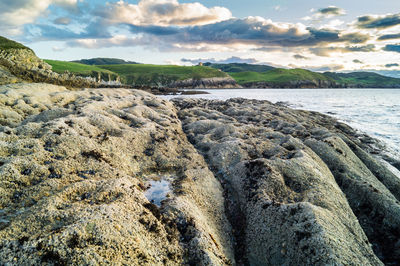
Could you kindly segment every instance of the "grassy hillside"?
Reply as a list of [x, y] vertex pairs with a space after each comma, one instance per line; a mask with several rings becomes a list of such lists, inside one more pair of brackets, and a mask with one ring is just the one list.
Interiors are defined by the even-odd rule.
[[400, 86], [400, 79], [391, 77], [383, 76], [379, 74], [371, 72], [361, 72], [343, 73], [325, 72], [324, 75], [329, 77], [335, 79], [335, 81], [341, 84], [354, 85], [360, 85], [364, 87], [383, 87]]
[[89, 76], [95, 72], [107, 74], [116, 74], [111, 71], [97, 67], [97, 66], [86, 65], [78, 63], [62, 61], [52, 60], [44, 60], [44, 61], [52, 66], [54, 72], [61, 73], [65, 73], [63, 72], [68, 71], [77, 75], [84, 76]]
[[259, 73], [268, 71], [273, 69], [275, 68], [267, 65], [260, 65], [241, 63], [220, 64], [209, 63], [205, 63], [204, 66], [209, 66], [213, 68], [219, 69], [225, 72], [233, 73], [244, 72], [259, 72]]
[[[310, 81], [318, 84], [322, 81], [326, 81], [330, 84], [340, 84], [344, 87], [400, 87], [400, 79], [392, 78], [369, 72], [337, 73], [330, 72], [322, 73], [318, 73], [303, 69], [280, 69], [262, 65], [238, 64], [228, 64], [224, 65], [212, 64], [208, 66], [194, 66], [188, 67], [184, 66], [166, 65], [126, 64], [98, 65], [89, 65], [77, 63], [51, 60], [44, 60], [48, 63], [53, 66], [53, 71], [63, 74], [66, 70], [80, 76], [88, 76], [97, 77], [101, 75], [102, 79], [107, 80], [110, 75], [113, 81], [118, 75], [124, 84], [140, 86], [164, 86], [169, 84], [174, 81], [192, 78], [196, 79], [218, 77], [226, 77], [230, 75], [235, 79], [237, 83], [244, 85], [254, 83], [269, 83], [269, 86], [274, 85], [281, 87], [291, 86], [297, 82], [305, 82]], [[18, 47], [20, 45], [11, 41], [10, 46]], [[229, 70], [228, 74], [218, 69]]]
[[91, 59], [84, 59], [73, 61], [72, 62], [89, 65], [108, 65], [127, 64], [139, 64], [136, 62], [128, 61], [122, 60], [124, 59], [110, 58], [93, 58]]
[[218, 77], [227, 77], [227, 74], [216, 69], [204, 66], [193, 66], [189, 67], [185, 66], [165, 65], [156, 65], [138, 64], [134, 65], [101, 65], [100, 67], [114, 72], [120, 75], [123, 83], [138, 85], [147, 85], [168, 84], [173, 81], [192, 78], [196, 79]]
[[0, 49], [4, 50], [11, 49], [26, 49], [31, 50], [31, 49], [19, 43], [8, 39], [1, 36], [0, 37]]
[[333, 81], [333, 79], [320, 73], [318, 73], [302, 69], [275, 69], [261, 73], [248, 71], [246, 72], [233, 73], [229, 73], [239, 84], [243, 84], [257, 82], [265, 82], [278, 84], [282, 83], [286, 83], [298, 81], [309, 81], [307, 80], [314, 81], [318, 80], [329, 81]]

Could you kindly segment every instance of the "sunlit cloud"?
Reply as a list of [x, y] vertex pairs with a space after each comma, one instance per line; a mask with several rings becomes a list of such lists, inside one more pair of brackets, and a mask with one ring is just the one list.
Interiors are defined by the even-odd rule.
[[347, 53], [362, 52], [366, 53], [367, 52], [372, 52], [376, 51], [375, 46], [376, 45], [371, 44], [363, 46], [355, 46], [335, 47], [314, 47], [309, 49], [311, 53], [312, 53], [318, 56], [329, 57], [333, 53]]
[[217, 60], [214, 58], [192, 59], [182, 58], [181, 61], [182, 62], [186, 63], [197, 64], [201, 62], [204, 63], [204, 62], [215, 63], [223, 64], [232, 63], [242, 63], [251, 64], [258, 63], [259, 61], [253, 58], [242, 58], [234, 56], [226, 59], [218, 60]]
[[176, 0], [141, 0], [137, 5], [122, 1], [115, 3], [107, 3], [105, 9], [96, 12], [110, 23], [114, 24], [123, 23], [135, 25], [155, 25], [162, 26], [177, 25], [181, 26], [196, 25], [201, 25], [218, 22], [232, 18], [232, 13], [227, 8], [215, 6], [215, 7], [208, 8], [199, 3], [180, 3]]

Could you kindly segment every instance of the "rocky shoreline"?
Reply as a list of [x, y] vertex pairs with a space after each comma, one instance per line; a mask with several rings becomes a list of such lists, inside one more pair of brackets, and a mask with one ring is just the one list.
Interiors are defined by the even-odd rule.
[[235, 88], [239, 88], [243, 87], [236, 83], [236, 82], [233, 78], [229, 77], [224, 77], [226, 78], [213, 78], [191, 79], [185, 79], [187, 80], [176, 81], [166, 86], [170, 88], [185, 89], [210, 89]]
[[[82, 78], [56, 74], [30, 50], [24, 50], [0, 55], [0, 157], [0, 265], [313, 265], [397, 265], [400, 258], [400, 179], [378, 160], [384, 160], [400, 170], [400, 161], [389, 156], [379, 142], [328, 116], [315, 112], [296, 110], [266, 101], [239, 99], [216, 101], [200, 99], [174, 99], [171, 103], [145, 91], [128, 88], [96, 88], [78, 89], [84, 87], [99, 87], [100, 83], [88, 83]], [[217, 85], [219, 81], [230, 87], [233, 80], [198, 81], [197, 87]], [[173, 88], [142, 88], [153, 93], [179, 93]], [[193, 80], [179, 86], [192, 87]], [[46, 81], [57, 85], [33, 82]]]
[[[379, 163], [372, 153], [379, 154], [379, 143], [328, 116], [313, 112], [295, 110], [265, 101], [234, 99], [226, 101], [212, 101], [196, 99], [179, 99], [169, 102], [142, 91], [126, 89], [90, 89], [71, 91], [63, 87], [41, 83], [0, 85], [0, 264], [15, 265], [37, 264], [52, 265], [74, 264], [187, 265], [277, 265], [332, 265], [394, 265], [400, 260], [400, 179]], [[160, 180], [166, 181], [170, 190], [159, 207], [146, 197], [150, 184]]]

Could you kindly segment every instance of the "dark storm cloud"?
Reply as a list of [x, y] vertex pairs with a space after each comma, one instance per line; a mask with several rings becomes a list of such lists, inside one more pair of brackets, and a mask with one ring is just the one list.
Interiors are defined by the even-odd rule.
[[236, 43], [251, 44], [263, 46], [280, 46], [285, 47], [306, 46], [310, 46], [324, 42], [340, 41], [339, 31], [323, 30], [312, 28], [305, 29], [293, 24], [288, 24], [284, 26], [270, 22], [270, 21], [248, 18], [246, 19], [233, 19], [212, 24], [200, 26], [176, 28], [174, 27], [158, 27], [136, 26], [130, 26], [132, 33], [146, 33], [161, 36], [165, 36], [164, 41], [182, 43], [202, 43], [217, 44]]
[[400, 39], [400, 33], [398, 34], [391, 34], [383, 35], [378, 38], [378, 40], [382, 41], [384, 40], [399, 39]]
[[367, 34], [357, 33], [351, 33], [349, 34], [345, 34], [340, 36], [339, 41], [342, 42], [355, 43], [353, 44], [360, 43], [364, 43], [371, 39], [371, 36]]
[[174, 27], [158, 26], [144, 26], [128, 25], [129, 28], [132, 33], [145, 33], [149, 34], [162, 36], [165, 35], [174, 35], [179, 33], [180, 32], [179, 28]]
[[294, 58], [300, 60], [304, 60], [309, 59], [309, 58], [299, 54], [297, 54], [293, 55]]
[[399, 67], [400, 65], [397, 63], [392, 63], [390, 64], [386, 64], [385, 67], [388, 68], [395, 67]]
[[360, 46], [355, 46], [335, 47], [321, 47], [309, 48], [310, 52], [318, 56], [322, 56], [329, 57], [331, 53], [341, 53], [360, 52], [371, 52], [375, 51], [375, 45], [369, 44], [370, 45]]
[[318, 10], [318, 13], [322, 15], [329, 16], [327, 15], [333, 16], [331, 15], [336, 16], [344, 15], [345, 13], [344, 9], [333, 6], [329, 6], [331, 7], [323, 8]]
[[389, 44], [391, 45], [387, 45], [382, 49], [385, 51], [393, 52], [397, 52], [400, 53], [400, 44]]
[[370, 29], [373, 28], [382, 29], [387, 28], [398, 25], [400, 24], [400, 15], [398, 14], [393, 14], [395, 15], [377, 16], [362, 16], [358, 18], [357, 25], [360, 28]]

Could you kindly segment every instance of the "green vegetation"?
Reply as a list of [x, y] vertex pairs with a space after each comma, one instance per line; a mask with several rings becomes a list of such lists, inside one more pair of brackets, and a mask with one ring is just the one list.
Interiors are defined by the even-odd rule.
[[260, 65], [241, 63], [220, 64], [209, 63], [205, 63], [204, 66], [209, 66], [213, 68], [219, 69], [224, 72], [232, 73], [245, 72], [259, 72], [259, 73], [268, 71], [273, 69], [275, 68], [267, 65]]
[[174, 81], [188, 79], [192, 78], [195, 79], [219, 77], [227, 77], [227, 74], [214, 68], [203, 66], [192, 66], [188, 67], [186, 66], [164, 65], [130, 64], [132, 65], [101, 65], [100, 67], [119, 74], [123, 83], [127, 84], [142, 85], [166, 85]]
[[356, 86], [367, 87], [398, 87], [400, 84], [400, 79], [391, 77], [383, 76], [379, 74], [371, 72], [361, 72], [343, 73], [325, 72], [324, 75], [334, 79], [337, 83], [346, 85], [352, 87], [350, 86], [358, 87]]
[[84, 76], [85, 75], [90, 75], [93, 71], [98, 72], [103, 72], [108, 74], [114, 74], [114, 73], [108, 70], [103, 69], [96, 66], [85, 65], [83, 64], [71, 62], [52, 60], [44, 60], [44, 61], [52, 66], [54, 72], [61, 73], [65, 73], [63, 72], [68, 71], [72, 73]]
[[4, 50], [13, 49], [26, 49], [31, 50], [31, 49], [19, 43], [8, 39], [1, 36], [0, 37], [0, 49]]
[[85, 59], [73, 61], [72, 62], [88, 65], [108, 65], [127, 64], [139, 64], [136, 62], [128, 61], [122, 60], [124, 59], [110, 58], [93, 58], [91, 59]]
[[263, 72], [252, 71], [230, 72], [229, 73], [236, 81], [238, 83], [242, 85], [261, 82], [272, 84], [276, 84], [278, 86], [290, 86], [290, 83], [293, 83], [301, 81], [314, 81], [318, 83], [321, 81], [326, 81], [332, 84], [336, 83], [338, 87], [349, 87], [380, 88], [384, 87], [388, 88], [400, 86], [400, 79], [380, 75], [380, 74], [369, 72], [336, 73], [332, 72], [318, 73], [303, 69], [280, 69], [276, 68], [271, 70]]
[[119, 76], [123, 84], [142, 86], [150, 86], [167, 85], [174, 81], [187, 79], [191, 78], [196, 79], [218, 77], [227, 77], [227, 74], [219, 70], [213, 68], [202, 66], [195, 66], [187, 67], [183, 66], [165, 65], [126, 64], [100, 65], [89, 65], [72, 62], [49, 60], [44, 60], [53, 67], [53, 71], [60, 73], [67, 71], [80, 76], [87, 76], [98, 77], [99, 73], [103, 76], [112, 75]]
[[[187, 79], [191, 78], [196, 79], [218, 77], [226, 77], [230, 75], [241, 85], [264, 82], [281, 87], [291, 86], [291, 84], [302, 81], [306, 82], [308, 81], [318, 83], [321, 81], [331, 82], [327, 84], [335, 84], [339, 87], [400, 87], [400, 79], [380, 75], [375, 73], [369, 72], [337, 73], [332, 72], [318, 73], [303, 69], [283, 69], [262, 65], [238, 64], [213, 64], [207, 63], [206, 66], [192, 66], [188, 67], [184, 66], [165, 65], [129, 64], [117, 64], [125, 60], [115, 59], [90, 59], [97, 63], [103, 61], [111, 64], [104, 65], [91, 65], [69, 62], [50, 60], [44, 60], [53, 67], [53, 71], [63, 74], [66, 70], [79, 76], [90, 76], [98, 78], [100, 75], [103, 80], [115, 80], [118, 75], [123, 84], [142, 86], [164, 86], [169, 84], [174, 81]], [[19, 44], [15, 42], [14, 47]], [[223, 72], [222, 70], [229, 72], [227, 73]]]
[[299, 81], [316, 81], [320, 80], [325, 81], [334, 81], [333, 79], [320, 73], [313, 72], [308, 70], [300, 69], [273, 69], [262, 73], [246, 71], [248, 72], [228, 73], [240, 84], [259, 82], [265, 82], [275, 84], [279, 84], [292, 82]]
[[112, 80], [116, 80], [119, 75], [111, 71], [94, 66], [87, 65], [71, 62], [51, 60], [43, 60], [52, 66], [53, 71], [61, 74], [67, 71], [76, 75], [77, 76], [87, 77], [91, 77], [108, 81]]

